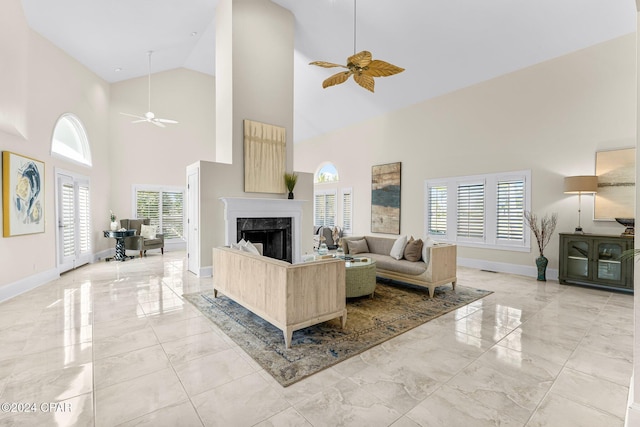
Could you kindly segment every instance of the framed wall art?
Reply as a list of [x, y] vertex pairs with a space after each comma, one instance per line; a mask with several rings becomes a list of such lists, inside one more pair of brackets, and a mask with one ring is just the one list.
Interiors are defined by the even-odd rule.
[[45, 212], [44, 193], [44, 163], [40, 161], [7, 151], [2, 151], [2, 183], [3, 205], [3, 236], [7, 237], [44, 232], [44, 216]]
[[371, 231], [377, 233], [400, 234], [401, 181], [401, 162], [372, 166], [371, 220]]
[[284, 175], [286, 168], [286, 128], [249, 120], [244, 120], [244, 174], [245, 180], [244, 184], [245, 192], [274, 193], [285, 193], [286, 189], [284, 181]]
[[634, 218], [635, 202], [635, 168], [636, 148], [625, 149], [596, 152], [596, 174], [598, 178], [598, 189], [594, 196], [594, 220], [613, 220], [617, 218]]

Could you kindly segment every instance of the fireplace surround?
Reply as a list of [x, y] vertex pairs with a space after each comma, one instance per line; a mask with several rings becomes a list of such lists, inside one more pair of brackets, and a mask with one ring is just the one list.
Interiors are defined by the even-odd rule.
[[290, 255], [291, 262], [296, 263], [301, 261], [301, 224], [304, 200], [277, 199], [259, 198], [245, 198], [223, 197], [219, 199], [224, 203], [225, 235], [225, 245], [230, 245], [237, 242], [242, 238], [238, 236], [238, 219], [260, 218], [264, 219], [269, 218], [289, 218], [291, 223], [290, 227], [291, 231]]

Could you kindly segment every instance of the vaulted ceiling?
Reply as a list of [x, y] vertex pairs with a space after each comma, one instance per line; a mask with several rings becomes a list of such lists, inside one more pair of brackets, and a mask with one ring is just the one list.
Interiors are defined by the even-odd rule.
[[[376, 79], [375, 93], [370, 93], [350, 81], [339, 86], [322, 89], [321, 82], [336, 71], [307, 65], [313, 60], [323, 60], [343, 64], [354, 51], [354, 0], [271, 0], [291, 11], [295, 17], [294, 88], [294, 141], [300, 141], [507, 73], [636, 31], [636, 8], [634, 0], [386, 0], [362, 0], [357, 3], [356, 50], [371, 50], [375, 59], [381, 59], [405, 68], [405, 72], [392, 77]], [[147, 52], [153, 50], [153, 72], [183, 67], [213, 75], [215, 68], [215, 38], [214, 15], [218, 0], [22, 0], [28, 23], [32, 28], [107, 81], [114, 82], [147, 75]]]

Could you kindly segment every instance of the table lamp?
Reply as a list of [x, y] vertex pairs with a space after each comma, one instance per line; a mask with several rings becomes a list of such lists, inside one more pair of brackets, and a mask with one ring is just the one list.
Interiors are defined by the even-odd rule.
[[564, 193], [569, 194], [578, 194], [578, 201], [579, 205], [578, 212], [578, 225], [575, 229], [575, 233], [580, 234], [584, 234], [581, 224], [581, 194], [592, 194], [597, 192], [598, 179], [597, 176], [572, 176], [570, 177], [565, 177], [564, 182]]

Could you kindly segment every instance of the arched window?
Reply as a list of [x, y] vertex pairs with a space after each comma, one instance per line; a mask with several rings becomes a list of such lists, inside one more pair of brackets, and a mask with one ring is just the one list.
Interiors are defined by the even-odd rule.
[[84, 165], [91, 166], [92, 164], [89, 142], [84, 127], [78, 117], [70, 113], [65, 113], [58, 119], [53, 132], [51, 153]]
[[324, 163], [318, 170], [315, 176], [314, 183], [320, 183], [337, 182], [339, 179], [338, 172], [335, 166], [331, 163]]

